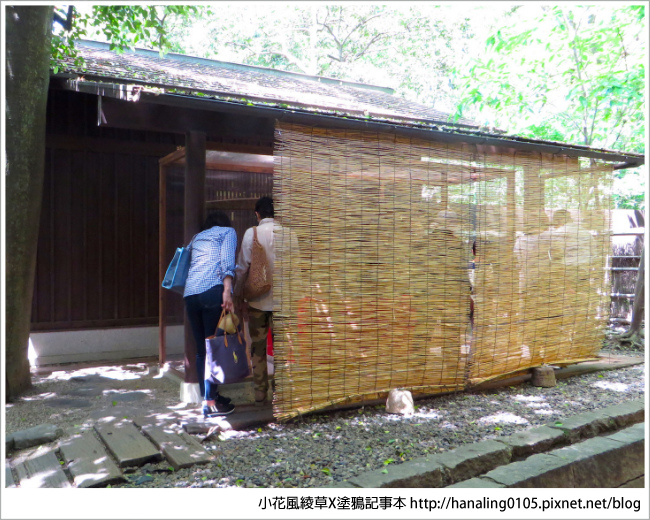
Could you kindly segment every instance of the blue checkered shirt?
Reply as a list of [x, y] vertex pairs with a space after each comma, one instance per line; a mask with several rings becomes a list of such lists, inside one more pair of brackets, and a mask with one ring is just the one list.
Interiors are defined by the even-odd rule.
[[232, 228], [215, 226], [196, 235], [191, 243], [191, 262], [184, 293], [184, 297], [202, 293], [215, 286], [223, 283], [223, 279], [228, 275], [234, 278], [235, 264], [235, 253], [237, 245], [236, 231]]

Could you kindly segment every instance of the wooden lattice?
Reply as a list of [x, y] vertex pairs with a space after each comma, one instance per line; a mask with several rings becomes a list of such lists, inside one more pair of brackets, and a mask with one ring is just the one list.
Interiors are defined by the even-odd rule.
[[[569, 363], [593, 358], [598, 352], [608, 315], [605, 267], [609, 235], [609, 188], [612, 167], [569, 158], [444, 143], [371, 132], [314, 128], [281, 123], [277, 127], [274, 190], [276, 216], [285, 228], [277, 239], [275, 293], [279, 304], [274, 317], [276, 382], [274, 413], [281, 420], [334, 404], [385, 396], [391, 388], [407, 388], [419, 394], [457, 391], [486, 380], [546, 363]], [[560, 208], [569, 210], [572, 223], [552, 228], [550, 220]]]

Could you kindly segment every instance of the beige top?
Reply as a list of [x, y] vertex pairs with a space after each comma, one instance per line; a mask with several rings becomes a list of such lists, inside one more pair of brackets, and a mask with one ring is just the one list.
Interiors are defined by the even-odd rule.
[[[244, 276], [248, 271], [251, 262], [253, 241], [254, 237], [254, 228], [252, 227], [245, 231], [237, 261], [235, 273], [236, 287], [235, 292], [240, 289], [239, 285], [243, 282]], [[258, 240], [264, 249], [270, 266], [273, 272], [275, 261], [274, 229], [280, 226], [275, 223], [273, 218], [265, 218], [260, 221], [257, 227], [257, 234]], [[273, 288], [269, 292], [255, 299], [248, 301], [249, 305], [256, 309], [267, 311], [273, 311]]]

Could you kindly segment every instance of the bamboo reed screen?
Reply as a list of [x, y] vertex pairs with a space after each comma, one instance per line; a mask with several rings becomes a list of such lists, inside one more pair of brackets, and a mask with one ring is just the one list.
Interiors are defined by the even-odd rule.
[[460, 390], [485, 380], [548, 363], [571, 363], [596, 357], [609, 313], [605, 269], [609, 239], [609, 188], [612, 167], [564, 157], [496, 150], [367, 132], [315, 128], [281, 123], [276, 128], [276, 165], [274, 188], [276, 218], [284, 226], [276, 239], [275, 295], [278, 303], [274, 317], [276, 384], [274, 414], [281, 420], [339, 403], [382, 397], [393, 387], [429, 394]]

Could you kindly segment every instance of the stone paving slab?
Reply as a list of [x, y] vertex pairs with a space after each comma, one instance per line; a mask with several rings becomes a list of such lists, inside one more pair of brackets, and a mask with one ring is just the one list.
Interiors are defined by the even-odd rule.
[[19, 480], [19, 484], [21, 488], [65, 488], [72, 487], [70, 482], [67, 476], [62, 469], [60, 462], [52, 449], [40, 450], [31, 455], [21, 458], [14, 462], [14, 467]]
[[640, 423], [608, 436], [599, 436], [544, 453], [531, 456], [524, 460], [504, 465], [482, 475], [478, 478], [458, 483], [455, 487], [491, 487], [495, 484], [505, 487], [546, 488], [612, 488], [628, 485], [632, 487], [639, 485], [638, 479], [644, 476], [645, 425]]
[[643, 475], [644, 470], [643, 449], [643, 441], [639, 442], [635, 445], [627, 445], [605, 437], [597, 437], [550, 452], [549, 456], [556, 457], [562, 461], [567, 468], [565, 472], [572, 474], [573, 487], [580, 488], [605, 488], [618, 487], [631, 479]]
[[80, 488], [105, 486], [112, 483], [125, 480], [121, 471], [112, 460], [104, 447], [90, 431], [74, 436], [59, 443], [59, 448], [63, 459], [66, 463], [75, 485]]
[[181, 422], [182, 427], [190, 434], [204, 434], [214, 430], [215, 428], [220, 431], [239, 430], [245, 430], [268, 424], [274, 421], [272, 407], [268, 405], [264, 407], [257, 407], [252, 406], [237, 406], [236, 410], [231, 414], [226, 416], [211, 418], [195, 417], [197, 418], [189, 418]]
[[536, 454], [523, 461], [515, 462], [496, 468], [481, 476], [481, 479], [488, 479], [505, 487], [530, 488], [570, 488], [575, 487], [572, 478], [573, 474], [566, 475], [566, 463], [561, 459], [548, 454]]
[[542, 453], [568, 442], [568, 438], [561, 429], [545, 426], [541, 426], [494, 440], [504, 443], [512, 448], [512, 456], [515, 461], [538, 453]]
[[85, 399], [69, 398], [52, 398], [43, 400], [43, 404], [50, 407], [59, 408], [89, 408], [93, 406], [93, 403], [90, 401]]
[[451, 488], [505, 488], [506, 486], [498, 483], [486, 478], [479, 477], [475, 477], [446, 487]]
[[606, 438], [626, 443], [636, 443], [641, 442], [642, 444], [645, 440], [645, 422], [635, 424], [617, 432], [606, 436]]
[[49, 424], [43, 424], [28, 429], [19, 431], [14, 433], [10, 436], [12, 440], [12, 447], [17, 450], [19, 450], [52, 442], [59, 438], [63, 433], [62, 429], [57, 426]]
[[638, 399], [631, 401], [611, 406], [600, 410], [601, 413], [613, 418], [618, 428], [624, 428], [632, 424], [636, 424], [645, 420], [645, 399]]
[[584, 412], [547, 425], [551, 428], [558, 429], [564, 432], [570, 443], [574, 443], [584, 439], [593, 437], [605, 432], [616, 430], [616, 422], [614, 418], [605, 414], [602, 411]]
[[133, 466], [141, 465], [147, 462], [161, 460], [162, 456], [156, 447], [145, 437], [140, 432], [131, 421], [125, 421], [122, 423], [110, 423], [95, 426], [95, 429], [102, 440], [116, 459], [120, 467]]
[[194, 439], [184, 432], [180, 435], [160, 427], [154, 426], [145, 426], [142, 430], [145, 435], [159, 448], [175, 470], [186, 468], [198, 464], [204, 464], [213, 460], [213, 456]]
[[434, 455], [435, 461], [445, 466], [445, 485], [449, 485], [454, 483], [472, 478], [482, 474], [494, 468], [510, 462], [512, 455], [512, 448], [500, 442], [493, 440], [488, 440], [464, 445], [451, 451]]
[[13, 478], [13, 476], [10, 465], [6, 461], [5, 463], [5, 467], [6, 487], [9, 488], [15, 488], [16, 484]]
[[67, 395], [75, 397], [97, 397], [103, 395], [104, 389], [103, 387], [96, 385], [85, 385], [83, 386], [73, 387], [62, 392], [63, 395]]
[[389, 465], [382, 470], [378, 470], [364, 473], [348, 480], [349, 485], [359, 488], [437, 488], [442, 487], [443, 480], [443, 476], [445, 469], [439, 462], [434, 462], [434, 456], [429, 457], [421, 457], [399, 465]]

